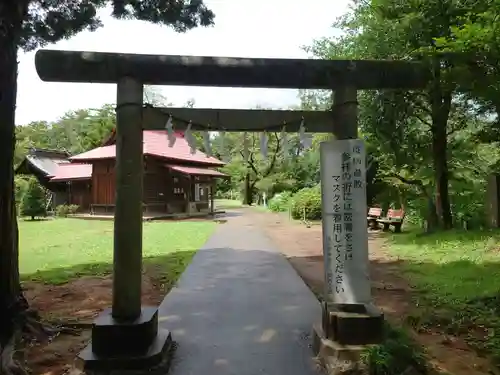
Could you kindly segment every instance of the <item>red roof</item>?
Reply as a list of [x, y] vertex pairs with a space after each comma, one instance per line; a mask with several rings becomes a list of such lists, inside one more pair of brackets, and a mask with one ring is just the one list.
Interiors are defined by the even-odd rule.
[[[198, 150], [193, 154], [191, 154], [190, 148], [182, 133], [176, 133], [176, 141], [173, 147], [169, 147], [166, 130], [145, 130], [143, 133], [143, 154], [172, 160], [193, 162], [215, 166], [223, 166], [225, 163]], [[100, 159], [111, 159], [116, 157], [116, 146], [115, 148], [115, 144], [99, 147], [84, 153], [70, 157], [70, 160], [77, 161], [84, 161]]]
[[171, 169], [179, 172], [184, 174], [195, 175], [204, 175], [218, 177], [223, 177], [227, 176], [227, 175], [221, 172], [215, 170], [199, 168], [181, 166], [171, 165], [167, 165], [167, 167]]
[[54, 176], [49, 180], [54, 182], [61, 181], [82, 180], [91, 179], [92, 173], [92, 164], [68, 163], [63, 164], [58, 164], [58, 166]]

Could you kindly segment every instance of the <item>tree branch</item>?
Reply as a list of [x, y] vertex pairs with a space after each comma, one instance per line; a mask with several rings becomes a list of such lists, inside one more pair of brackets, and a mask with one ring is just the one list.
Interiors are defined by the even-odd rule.
[[390, 173], [385, 176], [386, 177], [392, 177], [397, 179], [402, 182], [406, 184], [415, 186], [424, 187], [422, 180], [418, 179], [408, 179], [398, 174], [394, 173]]
[[427, 120], [426, 120], [419, 115], [415, 114], [417, 113], [412, 113], [412, 115], [416, 118], [422, 123], [432, 129], [433, 128], [433, 124]]
[[429, 195], [427, 190], [422, 180], [418, 179], [408, 179], [398, 174], [394, 173], [390, 173], [385, 176], [386, 177], [393, 177], [406, 184], [418, 187], [424, 195], [429, 199]]
[[[252, 161], [253, 157], [253, 153], [251, 151], [249, 154], [248, 160], [246, 160], [247, 166], [248, 166], [252, 169], [253, 169], [255, 173], [258, 173], [255, 168]], [[240, 151], [240, 155], [241, 155], [243, 160], [245, 160], [245, 156], [243, 152], [244, 151]]]
[[276, 146], [270, 163], [266, 171], [263, 175], [264, 178], [270, 175], [271, 172], [273, 171], [275, 163], [276, 163], [277, 157], [280, 147], [280, 142], [277, 133], [274, 133], [274, 135], [276, 139]]
[[422, 104], [423, 98], [417, 98], [417, 96], [423, 96], [423, 94], [415, 93], [416, 94], [411, 94], [409, 95], [414, 97], [411, 99], [411, 105], [417, 109], [429, 115], [431, 115], [432, 114], [431, 109], [426, 106]]
[[248, 166], [253, 170], [257, 177], [259, 176], [259, 173], [254, 163], [255, 163], [253, 154], [255, 153], [251, 152], [247, 161]]

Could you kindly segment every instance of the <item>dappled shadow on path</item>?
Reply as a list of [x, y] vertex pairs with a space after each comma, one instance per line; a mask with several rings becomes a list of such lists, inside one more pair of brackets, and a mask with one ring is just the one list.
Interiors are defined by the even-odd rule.
[[178, 345], [172, 368], [172, 375], [202, 373], [210, 375], [223, 372], [248, 375], [257, 373], [299, 375], [317, 374], [312, 352], [310, 335], [312, 324], [320, 319], [321, 313], [318, 301], [282, 255], [262, 244], [262, 249], [253, 249], [247, 241], [248, 248], [230, 248], [218, 247], [202, 249], [197, 253], [192, 262], [160, 307], [160, 319], [165, 328], [171, 330]]

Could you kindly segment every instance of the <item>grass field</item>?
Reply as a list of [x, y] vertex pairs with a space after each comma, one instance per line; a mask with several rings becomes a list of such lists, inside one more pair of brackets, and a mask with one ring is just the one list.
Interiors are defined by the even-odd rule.
[[222, 199], [215, 199], [214, 202], [216, 209], [224, 209], [239, 208], [244, 207], [244, 206], [240, 200]]
[[[113, 221], [82, 220], [76, 219], [56, 219], [41, 221], [19, 221], [20, 243], [20, 272], [23, 280], [42, 281], [46, 283], [57, 284], [65, 282], [70, 279], [84, 275], [102, 275], [110, 272], [112, 265], [113, 243]], [[144, 223], [143, 232], [143, 250], [144, 264], [153, 263], [161, 263], [169, 274], [173, 277], [181, 272], [189, 262], [197, 249], [201, 247], [215, 229], [216, 223], [200, 221], [194, 222], [184, 222], [154, 222]]]
[[447, 333], [466, 336], [468, 342], [480, 350], [492, 355], [500, 364], [500, 231], [449, 231], [430, 235], [420, 235], [413, 233], [392, 236], [391, 241], [390, 252], [399, 258], [408, 279], [421, 293], [419, 304], [425, 310], [417, 324], [439, 326]]
[[[60, 334], [39, 345], [31, 345], [24, 349], [28, 366], [33, 374], [45, 374], [64, 375], [71, 368], [76, 353], [83, 349], [91, 335], [89, 323], [105, 308], [112, 304], [112, 282], [111, 278], [113, 247], [113, 221], [105, 221], [74, 219], [50, 219], [39, 221], [19, 221], [20, 255], [20, 271], [23, 282], [25, 296], [30, 304], [43, 318], [52, 324], [56, 324], [67, 322], [80, 324], [78, 331], [69, 335]], [[158, 222], [144, 222], [143, 229], [143, 248], [142, 303], [153, 306], [158, 305], [174, 285], [197, 251], [213, 232], [217, 224], [212, 221]]]

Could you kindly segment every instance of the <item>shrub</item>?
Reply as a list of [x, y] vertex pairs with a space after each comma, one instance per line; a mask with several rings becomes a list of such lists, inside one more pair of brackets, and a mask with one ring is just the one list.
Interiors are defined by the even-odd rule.
[[69, 215], [75, 214], [79, 209], [80, 207], [77, 205], [69, 205], [63, 204], [65, 205], [58, 205], [55, 210], [56, 216], [62, 217], [66, 217]]
[[25, 177], [15, 176], [15, 196], [16, 212], [19, 213], [20, 211], [20, 206], [24, 195], [28, 188], [28, 181]]
[[293, 197], [291, 201], [291, 212], [292, 218], [296, 219], [315, 220], [321, 220], [321, 195], [320, 186], [318, 185], [311, 188], [305, 188], [298, 191]]
[[55, 212], [56, 216], [63, 217], [67, 217], [69, 213], [69, 206], [67, 205], [58, 205], [55, 210]]
[[67, 205], [58, 205], [55, 210], [55, 212], [56, 216], [63, 217], [64, 217], [68, 216], [69, 212], [69, 206]]
[[285, 191], [275, 195], [274, 197], [269, 200], [268, 204], [268, 208], [273, 212], [283, 212], [288, 210], [290, 206], [292, 195], [292, 193], [288, 191]]
[[28, 189], [28, 184], [29, 186], [28, 180], [25, 178], [17, 176], [15, 176], [15, 199], [17, 204], [20, 204], [25, 193]]
[[35, 217], [46, 216], [46, 197], [45, 193], [43, 189], [35, 178], [31, 177], [28, 181], [27, 188], [22, 198], [20, 206], [20, 214], [23, 216], [31, 217], [32, 221]]

